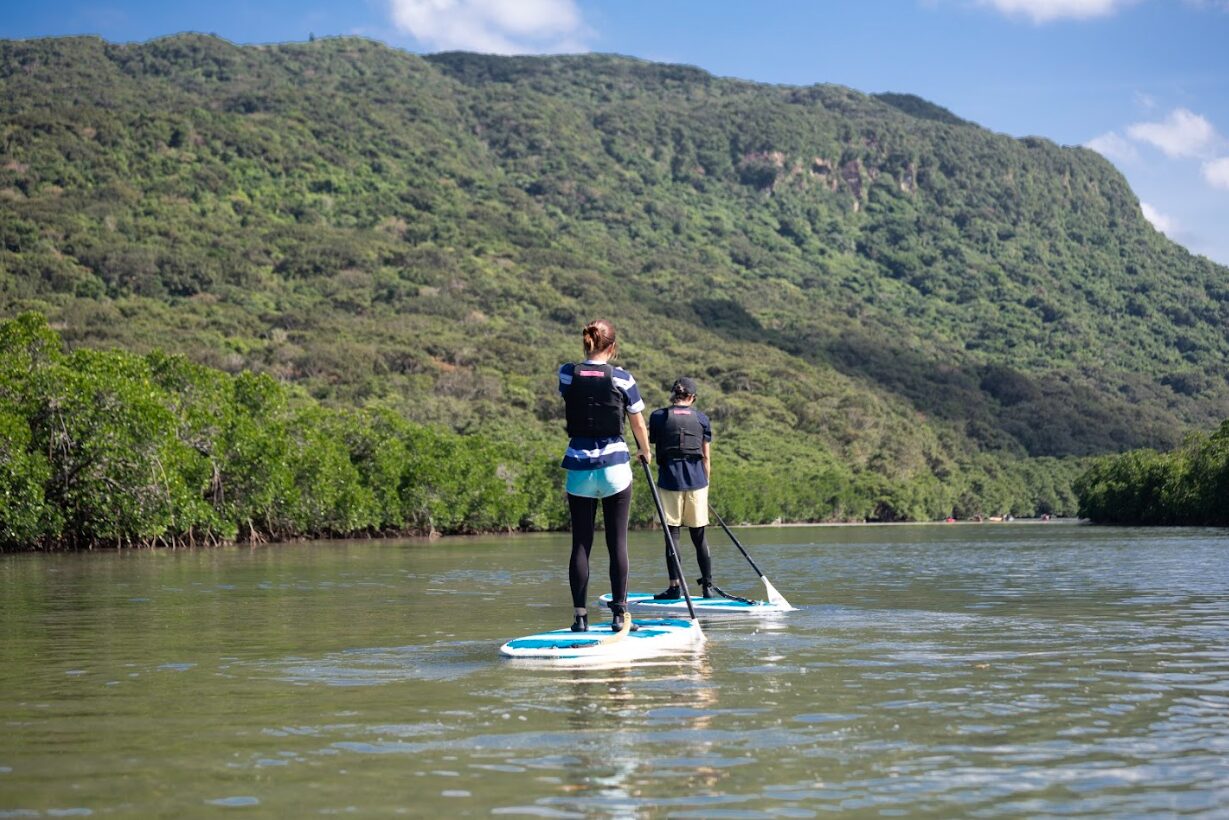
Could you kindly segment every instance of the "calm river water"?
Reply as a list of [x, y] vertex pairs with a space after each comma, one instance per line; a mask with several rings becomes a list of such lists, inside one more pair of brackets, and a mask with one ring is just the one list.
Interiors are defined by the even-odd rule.
[[[743, 539], [770, 579], [801, 611], [770, 621], [707, 621], [708, 644], [696, 655], [604, 670], [531, 669], [499, 660], [496, 647], [507, 638], [569, 623], [565, 535], [415, 541], [337, 542], [196, 551], [0, 556], [0, 817], [297, 815], [343, 814], [433, 816], [810, 817], [837, 811], [866, 816], [1156, 815], [1229, 813], [1229, 532], [1208, 530], [1129, 530], [1052, 524], [747, 529]], [[632, 542], [632, 589], [655, 590], [663, 584], [659, 534], [636, 533]], [[762, 591], [743, 559], [714, 533], [717, 581], [730, 591]], [[591, 596], [606, 591], [606, 557], [599, 547]]]

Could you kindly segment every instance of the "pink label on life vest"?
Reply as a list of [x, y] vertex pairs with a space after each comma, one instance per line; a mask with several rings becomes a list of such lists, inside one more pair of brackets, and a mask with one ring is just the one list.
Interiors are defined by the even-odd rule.
[[690, 413], [690, 411], [686, 409], [675, 409], [671, 412], [676, 415], [686, 415]]
[[581, 370], [577, 374], [582, 377], [601, 377], [606, 375], [603, 371]]

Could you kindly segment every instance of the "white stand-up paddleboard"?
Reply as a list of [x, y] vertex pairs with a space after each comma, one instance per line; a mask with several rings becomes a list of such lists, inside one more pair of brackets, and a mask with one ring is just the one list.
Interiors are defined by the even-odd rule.
[[[693, 598], [692, 603], [697, 615], [775, 615], [796, 610], [786, 602], [758, 601], [751, 603], [723, 598]], [[681, 598], [674, 600], [655, 600], [652, 593], [630, 592], [628, 596], [628, 612], [633, 613], [676, 614], [685, 618], [688, 613], [686, 601]], [[608, 607], [612, 597], [609, 592], [598, 597], [601, 606]]]
[[567, 628], [530, 635], [514, 639], [501, 646], [500, 653], [508, 658], [566, 662], [572, 664], [592, 662], [599, 663], [647, 658], [696, 647], [703, 643], [705, 637], [698, 624], [690, 620], [672, 619], [635, 619], [638, 631], [613, 632], [605, 625], [592, 625], [589, 632], [573, 632]]

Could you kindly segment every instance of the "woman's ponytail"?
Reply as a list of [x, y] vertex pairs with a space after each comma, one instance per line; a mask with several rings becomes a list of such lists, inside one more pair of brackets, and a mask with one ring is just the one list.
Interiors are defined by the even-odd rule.
[[602, 319], [597, 319], [586, 325], [582, 332], [582, 340], [586, 357], [610, 351], [610, 358], [614, 358], [617, 354], [617, 348], [616, 331], [614, 327], [609, 321]]

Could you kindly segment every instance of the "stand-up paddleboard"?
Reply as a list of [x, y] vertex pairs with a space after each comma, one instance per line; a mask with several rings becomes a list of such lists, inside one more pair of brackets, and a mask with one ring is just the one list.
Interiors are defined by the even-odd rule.
[[[796, 610], [786, 602], [782, 604], [768, 601], [758, 601], [750, 602], [720, 598], [693, 598], [692, 603], [697, 615], [750, 615], [755, 616], [780, 614]], [[630, 592], [628, 596], [628, 611], [632, 613], [676, 614], [683, 616], [688, 612], [686, 602], [681, 598], [674, 600], [655, 600], [652, 593]], [[608, 607], [612, 597], [609, 592], [599, 597], [600, 606]]]
[[573, 662], [605, 662], [648, 658], [698, 646], [704, 642], [703, 632], [694, 621], [681, 619], [638, 619], [634, 621], [639, 630], [616, 633], [604, 628], [594, 627], [588, 632], [573, 632], [568, 628], [539, 633], [514, 639], [500, 647], [501, 654], [510, 658]]
[[[571, 665], [582, 664], [600, 664], [652, 657], [697, 647], [706, 639], [693, 609], [685, 580], [681, 580], [681, 592], [690, 616], [688, 620], [676, 619], [660, 619], [633, 621], [630, 609], [626, 614], [621, 632], [603, 632], [599, 629], [587, 632], [574, 632], [568, 628], [517, 638], [503, 645], [499, 651], [506, 657]], [[666, 523], [665, 514], [646, 460], [642, 456], [641, 465], [649, 482], [670, 555], [678, 566], [677, 551]], [[633, 623], [639, 628], [631, 632]]]

